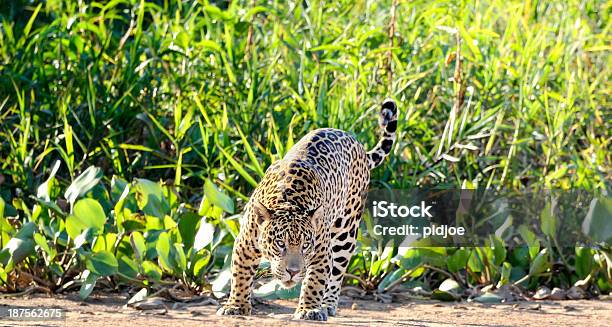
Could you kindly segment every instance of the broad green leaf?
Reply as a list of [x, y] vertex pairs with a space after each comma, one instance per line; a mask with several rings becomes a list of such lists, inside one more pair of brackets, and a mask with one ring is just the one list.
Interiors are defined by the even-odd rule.
[[[530, 248], [527, 246], [518, 246], [513, 249], [508, 257], [509, 262], [514, 266], [525, 268], [529, 268], [530, 258]], [[534, 257], [537, 256], [537, 252]]]
[[473, 272], [478, 273], [484, 270], [484, 265], [482, 257], [482, 252], [478, 250], [480, 248], [474, 248], [468, 260], [468, 268]]
[[[14, 235], [15, 231], [14, 227], [10, 224], [4, 216], [5, 204], [5, 203], [1, 196], [0, 197], [0, 236], [1, 238], [0, 249], [8, 243], [10, 239], [10, 235]], [[1, 258], [0, 262], [2, 262]]]
[[556, 228], [557, 220], [553, 213], [554, 207], [549, 201], [543, 209], [540, 214], [540, 219], [542, 232], [549, 237], [554, 238], [556, 234]]
[[156, 264], [152, 262], [147, 260], [142, 263], [142, 267], [144, 275], [156, 281], [162, 280], [161, 279], [162, 275], [162, 271], [161, 270]]
[[174, 249], [173, 253], [175, 254], [174, 257], [176, 265], [177, 268], [180, 269], [180, 272], [184, 272], [186, 270], [187, 266], [187, 261], [185, 253], [183, 247], [183, 245], [178, 243], [173, 243]]
[[601, 196], [592, 200], [589, 207], [589, 210], [583, 222], [582, 227], [583, 233], [589, 236], [593, 240], [597, 242], [612, 242], [612, 198], [609, 196]]
[[178, 33], [174, 39], [177, 45], [179, 45], [183, 50], [187, 50], [189, 48], [190, 40], [189, 36], [186, 32], [182, 31]]
[[102, 206], [95, 200], [87, 198], [77, 201], [73, 210], [73, 214], [68, 216], [66, 220], [66, 229], [70, 237], [74, 240], [84, 229], [91, 228], [96, 233], [103, 231], [106, 218]]
[[497, 289], [498, 288], [509, 283], [510, 281], [512, 271], [512, 267], [510, 263], [506, 262], [504, 262], [502, 266], [500, 279], [497, 285]]
[[131, 243], [134, 254], [137, 260], [141, 262], [145, 260], [145, 254], [147, 249], [146, 244], [144, 238], [140, 232], [135, 231], [130, 234], [130, 243]]
[[56, 255], [57, 255], [57, 251], [55, 247], [50, 247], [47, 240], [43, 235], [39, 233], [35, 233], [34, 236], [34, 240], [37, 245], [44, 251], [47, 256], [46, 259], [48, 260], [47, 263], [48, 264], [53, 261]]
[[176, 229], [176, 228], [178, 225], [170, 216], [166, 215], [163, 219], [163, 225], [165, 230], [169, 230]]
[[496, 236], [491, 236], [494, 255], [494, 262], [495, 266], [500, 266], [506, 259], [507, 251], [502, 239]]
[[76, 202], [73, 211], [73, 215], [77, 217], [86, 227], [92, 228], [101, 231], [104, 229], [104, 225], [106, 220], [106, 216], [102, 207], [96, 200], [90, 199], [83, 199]]
[[0, 232], [14, 233], [14, 229], [8, 222], [4, 217], [5, 206], [5, 202], [1, 196], [0, 197]]
[[129, 189], [129, 185], [127, 181], [120, 177], [114, 175], [111, 180], [110, 194], [113, 203], [117, 203], [120, 199], [120, 198], [123, 194], [127, 186]]
[[527, 225], [521, 225], [518, 229], [519, 233], [521, 237], [526, 243], [529, 248], [529, 256], [532, 260], [539, 253], [540, 249], [540, 243], [535, 234], [531, 231]]
[[85, 270], [82, 275], [86, 277], [85, 278], [83, 282], [79, 291], [79, 297], [83, 300], [85, 300], [91, 293], [95, 287], [95, 285], [99, 276], [94, 273], [92, 273], [88, 270]]
[[232, 274], [230, 269], [231, 268], [227, 267], [218, 274], [217, 278], [213, 281], [212, 286], [212, 290], [215, 295], [216, 296], [220, 296], [226, 294], [229, 289]]
[[206, 251], [208, 250], [204, 250], [199, 252], [195, 255], [194, 261], [195, 261], [193, 268], [193, 276], [196, 278], [202, 278], [202, 274], [206, 272], [206, 268], [210, 261], [211, 257], [210, 252]]
[[129, 184], [126, 184], [121, 194], [117, 197], [114, 209], [115, 224], [120, 232], [124, 232], [125, 228], [122, 223], [125, 221], [125, 214], [123, 209], [126, 201], [127, 196], [130, 194]]
[[53, 262], [49, 267], [50, 271], [57, 277], [64, 275], [65, 271], [62, 266], [57, 263], [58, 262]]
[[234, 204], [232, 199], [228, 196], [222, 192], [218, 190], [216, 186], [208, 179], [206, 179], [204, 187], [204, 193], [208, 200], [213, 204], [221, 208], [226, 212], [232, 214], [234, 213]]
[[200, 216], [193, 212], [185, 212], [179, 219], [178, 226], [183, 243], [186, 249], [192, 248], [194, 244], [195, 236], [197, 232], [197, 225], [200, 220]]
[[612, 279], [605, 277], [601, 277], [596, 280], [596, 282], [597, 286], [602, 293], [609, 293], [612, 289]]
[[415, 278], [417, 278], [423, 275], [427, 270], [425, 267], [421, 266], [417, 267], [417, 268], [410, 270], [408, 277]]
[[93, 247], [92, 246], [92, 251], [95, 252], [106, 251], [110, 251], [112, 252], [114, 250], [114, 246], [117, 240], [117, 234], [115, 233], [107, 233], [101, 235], [97, 237]]
[[446, 248], [440, 247], [423, 247], [417, 249], [419, 252], [424, 263], [440, 268], [446, 268], [447, 255]]
[[470, 256], [470, 251], [466, 249], [459, 249], [449, 257], [447, 263], [447, 267], [450, 272], [457, 272], [460, 270], [465, 268], [468, 260]]
[[[180, 194], [179, 193], [178, 186], [174, 185], [165, 185], [163, 186], [164, 196], [169, 206], [172, 209], [179, 207], [181, 203], [179, 203], [182, 199], [179, 198]], [[175, 184], [178, 183], [177, 181]]]
[[263, 298], [267, 300], [274, 299], [276, 299], [275, 294], [278, 289], [280, 289], [280, 285], [278, 285], [278, 281], [274, 280], [268, 282], [254, 290], [253, 293], [256, 297]]
[[595, 251], [587, 247], [583, 247], [577, 246], [575, 249], [575, 269], [579, 279], [583, 279], [587, 277], [591, 272], [593, 268]]
[[144, 179], [136, 179], [135, 190], [136, 198], [139, 208], [147, 215], [153, 216], [162, 219], [170, 210], [169, 205], [163, 193], [162, 187], [157, 183]]
[[34, 253], [35, 247], [34, 234], [36, 230], [36, 224], [30, 222], [23, 225], [15, 235], [0, 252], [0, 262], [5, 268], [10, 261], [14, 266], [30, 255]]
[[0, 279], [5, 281], [8, 280], [8, 276], [7, 271], [4, 269], [5, 268], [0, 266]]
[[408, 270], [412, 269], [422, 264], [422, 256], [419, 250], [414, 248], [410, 248], [405, 254], [401, 259], [400, 257], [400, 266], [405, 269]]
[[44, 200], [33, 196], [29, 197], [36, 201], [39, 205], [45, 208], [53, 210], [56, 213], [63, 217], [67, 214], [63, 212], [63, 211], [55, 202], [47, 201]]
[[266, 300], [283, 299], [294, 299], [299, 297], [301, 289], [301, 284], [299, 283], [293, 287], [289, 289], [287, 289], [281, 286], [277, 280], [273, 280], [259, 287], [259, 288], [253, 291], [255, 295]]
[[86, 267], [93, 273], [100, 276], [109, 276], [117, 273], [118, 269], [118, 263], [115, 257], [111, 252], [107, 251], [100, 251], [87, 256], [86, 261]]
[[164, 219], [153, 216], [146, 215], [145, 217], [146, 223], [145, 228], [146, 226], [146, 230], [163, 230], [165, 229], [164, 224]]
[[404, 269], [399, 268], [394, 271], [390, 274], [386, 275], [384, 279], [380, 282], [377, 288], [377, 289], [380, 293], [384, 292], [385, 288], [400, 278], [404, 275], [405, 271]]
[[198, 215], [203, 216], [207, 215], [212, 207], [212, 205], [211, 203], [206, 196], [203, 196], [200, 202], [200, 205], [198, 209]]
[[550, 263], [549, 262], [549, 258], [548, 249], [544, 247], [536, 257], [531, 263], [529, 271], [529, 275], [532, 276], [536, 276], [545, 271], [549, 268]]
[[195, 251], [198, 251], [205, 247], [212, 242], [215, 230], [214, 225], [206, 221], [206, 217], [203, 217], [200, 222], [200, 226], [195, 236], [193, 247]]
[[172, 272], [174, 268], [173, 262], [171, 258], [171, 246], [170, 237], [167, 232], [160, 233], [156, 243], [156, 249], [158, 256], [159, 261], [161, 266], [166, 270]]
[[136, 262], [127, 256], [123, 255], [118, 257], [118, 271], [122, 274], [129, 277], [134, 278], [138, 277], [138, 266]]
[[299, 297], [301, 290], [301, 283], [299, 283], [293, 287], [289, 289], [283, 288], [279, 289], [276, 293], [279, 299], [295, 299]]
[[[522, 279], [527, 275], [526, 270], [520, 267], [514, 267], [514, 265], [511, 269], [510, 280], [512, 282], [516, 282]], [[526, 280], [521, 283], [518, 284], [526, 288], [527, 284], [527, 280]]]

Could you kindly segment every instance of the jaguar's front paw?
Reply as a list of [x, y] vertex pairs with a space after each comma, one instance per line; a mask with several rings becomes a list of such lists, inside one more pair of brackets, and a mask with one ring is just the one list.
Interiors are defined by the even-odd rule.
[[324, 305], [323, 308], [327, 310], [327, 315], [331, 317], [335, 317], [337, 313], [337, 307], [334, 305]]
[[326, 313], [328, 312], [326, 308], [319, 308], [315, 309], [299, 309], [295, 312], [294, 317], [294, 319], [310, 320], [319, 321], [327, 321], [328, 314]]
[[251, 305], [249, 304], [227, 304], [218, 309], [218, 310], [216, 314], [220, 316], [222, 315], [226, 315], [230, 316], [235, 315], [250, 315], [251, 313]]

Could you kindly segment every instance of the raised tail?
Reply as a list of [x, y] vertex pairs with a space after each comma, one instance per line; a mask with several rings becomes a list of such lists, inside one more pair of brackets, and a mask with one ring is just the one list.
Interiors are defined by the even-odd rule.
[[397, 107], [394, 101], [390, 99], [386, 99], [382, 104], [380, 113], [379, 124], [382, 130], [381, 138], [375, 147], [367, 153], [369, 169], [373, 169], [379, 166], [390, 153], [394, 142], [396, 138], [397, 121], [398, 113]]

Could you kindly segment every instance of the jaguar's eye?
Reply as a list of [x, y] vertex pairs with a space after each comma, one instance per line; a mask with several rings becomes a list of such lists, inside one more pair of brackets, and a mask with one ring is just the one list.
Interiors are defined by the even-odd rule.
[[285, 247], [285, 243], [281, 240], [276, 240], [275, 243], [277, 246], [278, 247], [282, 249]]
[[302, 250], [305, 251], [312, 246], [314, 242], [312, 241], [306, 241], [308, 242], [304, 242], [304, 244], [302, 246]]

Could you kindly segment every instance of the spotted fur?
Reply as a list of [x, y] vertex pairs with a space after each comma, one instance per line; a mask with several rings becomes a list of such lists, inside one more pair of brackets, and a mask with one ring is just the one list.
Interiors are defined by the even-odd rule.
[[340, 130], [328, 128], [314, 130], [302, 138], [287, 154], [283, 159], [270, 166], [246, 206], [240, 222], [241, 228], [233, 249], [231, 291], [227, 303], [217, 311], [219, 315], [248, 315], [251, 311], [251, 291], [253, 279], [261, 258], [265, 257], [270, 261], [273, 276], [285, 286], [290, 287], [301, 281], [302, 286], [295, 318], [310, 320], [324, 320], [336, 314], [339, 293], [344, 273], [354, 250], [359, 222], [363, 212], [370, 178], [370, 170], [378, 166], [391, 151], [397, 126], [397, 108], [393, 100], [385, 100], [381, 106], [380, 121], [382, 136], [375, 148], [368, 152], [352, 135]]

